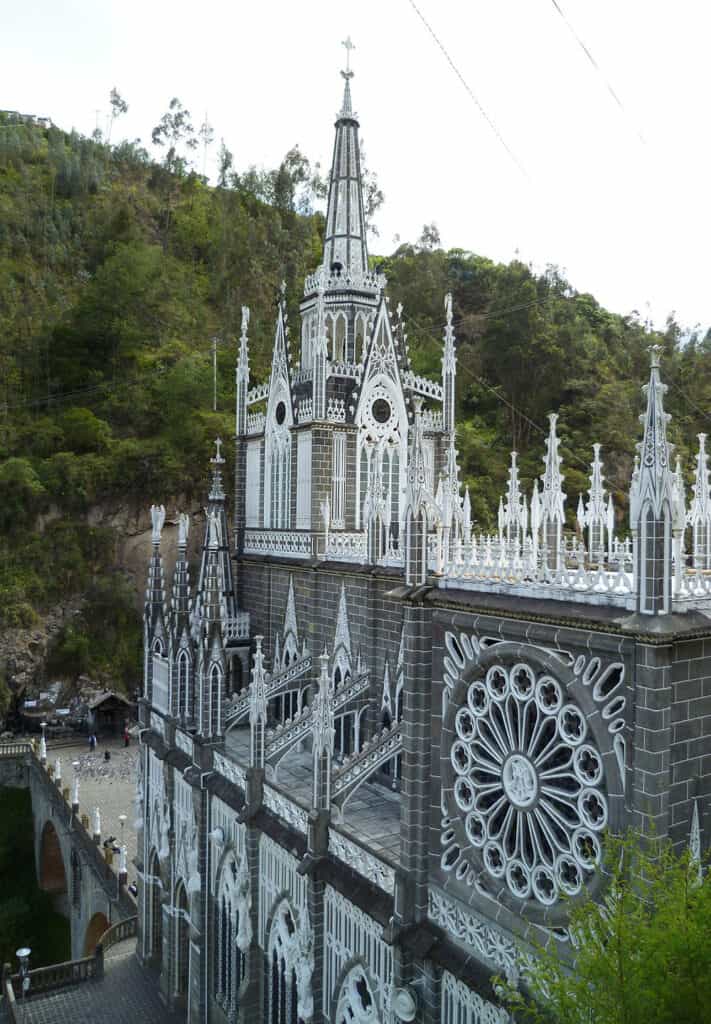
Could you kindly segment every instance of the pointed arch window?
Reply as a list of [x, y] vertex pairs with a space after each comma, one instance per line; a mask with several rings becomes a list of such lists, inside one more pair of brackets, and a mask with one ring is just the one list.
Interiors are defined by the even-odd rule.
[[192, 713], [192, 703], [190, 699], [190, 668], [189, 657], [187, 651], [181, 650], [178, 656], [178, 717], [183, 722], [187, 721]]
[[220, 877], [215, 910], [214, 957], [214, 998], [228, 1016], [236, 1015], [239, 1005], [240, 988], [246, 976], [246, 950], [251, 940], [251, 929], [249, 925], [248, 878], [243, 860], [238, 862], [234, 852], [230, 852], [223, 865]]
[[336, 1012], [336, 1024], [379, 1024], [380, 1020], [374, 994], [364, 968], [360, 965], [356, 965], [347, 975], [341, 987]]
[[270, 1024], [300, 1024], [299, 1009], [299, 990], [297, 972], [298, 944], [296, 923], [288, 903], [284, 900], [277, 910], [271, 929], [267, 953], [268, 976], [267, 981], [268, 1011], [267, 1019]]

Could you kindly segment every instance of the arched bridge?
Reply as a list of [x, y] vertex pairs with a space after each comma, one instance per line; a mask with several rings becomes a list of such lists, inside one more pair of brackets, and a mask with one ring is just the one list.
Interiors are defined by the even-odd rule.
[[39, 887], [52, 895], [55, 909], [69, 920], [71, 929], [71, 959], [75, 960], [93, 953], [96, 943], [109, 926], [135, 916], [136, 906], [113, 868], [105, 861], [102, 850], [92, 838], [68, 802], [68, 792], [55, 783], [37, 757], [30, 742], [0, 743], [0, 786], [29, 788], [32, 806], [36, 876]]

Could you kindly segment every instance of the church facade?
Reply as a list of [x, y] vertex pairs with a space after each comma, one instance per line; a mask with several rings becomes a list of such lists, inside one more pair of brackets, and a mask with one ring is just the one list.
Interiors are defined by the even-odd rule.
[[687, 509], [680, 468], [673, 466], [657, 354], [640, 405], [643, 436], [630, 485], [629, 536], [621, 537], [595, 445], [588, 494], [579, 498], [577, 531], [565, 531], [565, 481], [554, 414], [542, 462], [543, 473], [528, 497], [514, 455], [495, 535], [478, 534], [459, 477], [455, 439], [456, 344], [451, 296], [445, 296], [441, 379], [420, 378], [411, 368], [402, 309], [390, 312], [384, 279], [368, 265], [357, 128], [348, 72], [336, 126], [322, 266], [305, 283], [298, 331], [290, 332], [283, 294], [278, 304], [271, 374], [263, 384], [249, 379], [249, 311], [244, 308], [236, 374], [235, 495], [228, 519], [220, 442], [214, 455], [200, 570], [191, 582], [187, 558], [188, 517], [178, 517], [178, 557], [170, 583], [164, 579], [161, 550], [165, 511], [153, 506], [153, 547], [146, 597], [141, 749], [137, 796], [140, 958], [155, 968], [164, 998], [191, 1022], [268, 1022], [272, 1024], [497, 1024], [506, 1020], [492, 978], [519, 978], [535, 943], [548, 940], [569, 951], [569, 903], [602, 889], [600, 867], [607, 831], [654, 831], [700, 856], [711, 824], [711, 491], [702, 434], [693, 500]]

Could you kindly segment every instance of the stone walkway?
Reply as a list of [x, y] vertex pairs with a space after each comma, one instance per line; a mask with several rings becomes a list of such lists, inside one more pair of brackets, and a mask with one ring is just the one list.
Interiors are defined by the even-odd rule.
[[[103, 839], [113, 835], [120, 841], [121, 831], [119, 816], [125, 813], [124, 840], [127, 847], [129, 883], [135, 882], [135, 867], [133, 862], [136, 855], [135, 806], [135, 778], [138, 747], [135, 741], [125, 750], [122, 740], [100, 740], [96, 753], [90, 754], [86, 742], [73, 747], [52, 748], [50, 743], [48, 751], [48, 762], [54, 766], [56, 757], [60, 756], [63, 782], [72, 791], [75, 771], [79, 778], [80, 790], [79, 794], [80, 814], [87, 814], [93, 825], [93, 808], [99, 805]], [[108, 749], [111, 753], [111, 761], [105, 762], [103, 752]], [[114, 869], [118, 871], [118, 857], [114, 861]]]
[[141, 966], [135, 955], [135, 938], [115, 945], [106, 955], [104, 978], [100, 981], [83, 983], [52, 993], [27, 999], [26, 1024], [121, 1024], [184, 1024], [185, 1013], [178, 1015], [168, 1012], [161, 1002], [158, 993], [157, 978]]

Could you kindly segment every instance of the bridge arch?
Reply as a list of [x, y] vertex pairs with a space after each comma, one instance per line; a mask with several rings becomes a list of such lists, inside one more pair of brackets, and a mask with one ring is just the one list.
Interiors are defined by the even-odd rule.
[[47, 820], [43, 827], [40, 839], [39, 858], [39, 886], [44, 891], [56, 895], [66, 893], [68, 888], [64, 857], [58, 833], [52, 821]]
[[84, 956], [88, 956], [93, 954], [103, 934], [109, 927], [109, 922], [106, 916], [103, 912], [96, 912], [88, 922], [85, 934], [84, 945]]

